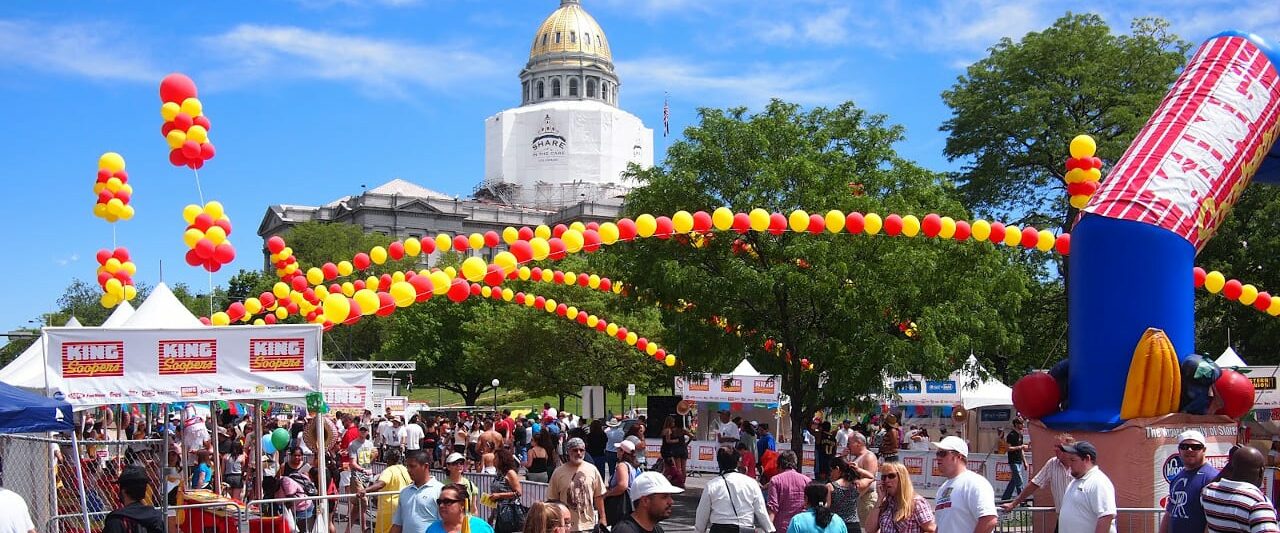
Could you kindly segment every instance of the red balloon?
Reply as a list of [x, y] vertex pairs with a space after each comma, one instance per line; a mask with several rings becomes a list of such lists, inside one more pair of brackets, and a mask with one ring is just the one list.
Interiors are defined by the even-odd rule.
[[183, 154], [181, 148], [177, 148], [170, 151], [169, 156], [170, 163], [174, 166], [180, 167], [186, 165], [187, 159]]
[[768, 231], [774, 235], [780, 235], [785, 232], [788, 225], [788, 221], [786, 217], [780, 213], [770, 213]]
[[558, 238], [562, 236], [564, 232], [568, 230], [568, 227], [564, 224], [556, 224], [552, 230], [552, 236]]
[[175, 129], [177, 129], [175, 124], [171, 120], [162, 124], [161, 132], [162, 137], [167, 137], [169, 133]]
[[194, 170], [198, 170], [203, 167], [204, 161], [198, 158], [193, 160], [188, 160], [186, 166]]
[[334, 263], [330, 262], [326, 262], [321, 268], [323, 276], [326, 280], [331, 280], [337, 278], [339, 275], [339, 271], [337, 267]]
[[660, 360], [664, 360], [666, 355], [666, 353], [665, 349], [659, 348], [657, 350], [654, 355], [656, 359]]
[[[276, 304], [276, 299], [273, 293], [269, 292], [264, 292], [259, 295], [259, 299], [262, 304], [264, 308], [268, 308]], [[340, 289], [335, 291], [330, 291], [336, 293], [340, 292]]]
[[923, 218], [921, 222], [921, 229], [925, 236], [931, 238], [935, 237], [941, 232], [941, 217], [935, 213], [930, 213]]
[[211, 123], [206, 114], [193, 118], [193, 124], [198, 125], [204, 127], [207, 131], [211, 131]]
[[1027, 418], [1036, 419], [1042, 418], [1058, 411], [1061, 399], [1059, 386], [1052, 376], [1043, 372], [1036, 372], [1023, 377], [1014, 384], [1012, 395], [1013, 403], [1017, 411]]
[[215, 246], [211, 241], [206, 238], [201, 238], [196, 244], [193, 249], [202, 260], [208, 260], [212, 258], [215, 250]]
[[97, 203], [104, 204], [108, 203], [115, 195], [109, 191], [104, 189], [98, 194]]
[[122, 169], [122, 170], [112, 173], [112, 176], [117, 178], [123, 183], [128, 183], [128, 176], [127, 171]]
[[454, 250], [460, 252], [464, 252], [469, 249], [469, 240], [467, 236], [463, 235], [455, 235], [452, 240], [452, 245]]
[[199, 321], [204, 325], [206, 326], [210, 326], [211, 324], [211, 320], [207, 317], [201, 316], [203, 317], [199, 317]]
[[1028, 227], [1023, 228], [1021, 238], [1021, 245], [1025, 248], [1030, 249], [1035, 248], [1039, 240], [1039, 232], [1033, 227], [1028, 226]]
[[471, 283], [468, 288], [469, 288], [469, 292], [471, 296], [481, 296], [483, 287], [476, 283]]
[[1070, 251], [1070, 245], [1071, 241], [1070, 234], [1065, 233], [1058, 235], [1055, 241], [1055, 249], [1062, 255], [1069, 255]]
[[[121, 190], [114, 193], [114, 197], [121, 200], [123, 204], [128, 204], [131, 198], [131, 193], [124, 190]], [[104, 190], [103, 192], [109, 194], [109, 192]]]
[[394, 241], [388, 246], [387, 250], [389, 257], [393, 260], [398, 260], [403, 258], [405, 252], [403, 243], [400, 241]]
[[1101, 169], [1103, 166], [1103, 162], [1099, 157], [1094, 156], [1089, 158], [1091, 168]]
[[277, 236], [271, 236], [267, 241], [267, 246], [269, 251], [274, 254], [278, 253], [283, 250], [286, 246], [285, 241], [281, 237]]
[[[103, 271], [97, 274], [97, 281], [100, 286], [105, 286], [105, 283], [114, 277], [111, 273]], [[189, 255], [194, 252], [190, 251], [188, 253]]]
[[232, 233], [232, 225], [229, 219], [224, 217], [213, 221], [213, 225], [222, 228], [227, 236], [230, 236]]
[[308, 286], [302, 293], [305, 300], [312, 304], [319, 304], [319, 300], [316, 293], [314, 289]]
[[1195, 288], [1199, 288], [1203, 287], [1207, 275], [1206, 271], [1202, 268], [1197, 266], [1193, 268], [1193, 284]]
[[542, 276], [542, 269], [539, 267], [533, 267], [530, 271], [532, 280], [541, 280]]
[[1229, 279], [1225, 284], [1222, 290], [1223, 295], [1230, 300], [1237, 300], [1240, 296], [1242, 292], [1242, 286], [1241, 282], [1235, 279]]
[[[267, 314], [263, 316], [264, 322], [269, 325], [277, 324], [277, 317], [273, 314]], [[331, 323], [326, 321], [326, 324], [331, 327]]]
[[488, 285], [493, 287], [500, 286], [505, 278], [505, 274], [501, 267], [497, 265], [490, 264], [487, 268], [487, 271], [484, 277], [484, 282]]
[[1224, 414], [1234, 419], [1238, 419], [1252, 409], [1255, 398], [1255, 388], [1251, 381], [1245, 376], [1234, 370], [1224, 368], [1214, 386], [1216, 394], [1222, 401], [1222, 407], [1214, 414]]
[[390, 274], [383, 274], [379, 279], [379, 288], [384, 291], [388, 291], [393, 279]]
[[395, 302], [389, 293], [379, 291], [377, 294], [379, 301], [379, 309], [374, 313], [378, 316], [388, 316], [394, 312], [396, 308]]
[[584, 239], [583, 250], [588, 253], [592, 253], [600, 249], [602, 242], [597, 230], [592, 229], [588, 229], [582, 233]]
[[648, 344], [648, 340], [644, 337], [639, 337], [635, 345], [636, 349], [640, 351], [646, 351]]
[[577, 283], [579, 286], [586, 287], [589, 285], [590, 276], [585, 273], [580, 273], [577, 277]]
[[455, 303], [459, 303], [466, 300], [470, 294], [470, 288], [466, 282], [466, 281], [460, 278], [455, 278], [451, 283], [447, 296], [449, 300]]
[[240, 302], [233, 302], [227, 309], [227, 316], [233, 321], [237, 321], [244, 317], [246, 312], [244, 305]]
[[178, 129], [185, 132], [194, 124], [192, 116], [184, 112], [179, 112], [171, 122]]
[[171, 102], [181, 104], [185, 99], [197, 97], [197, 90], [194, 81], [186, 75], [179, 73], [171, 73], [162, 79], [159, 90], [161, 101], [165, 103]]
[[209, 142], [205, 142], [200, 144], [200, 150], [199, 159], [206, 161], [213, 158], [216, 154], [216, 150], [213, 144]]
[[1272, 299], [1271, 295], [1265, 291], [1259, 293], [1253, 304], [1254, 308], [1260, 311], [1266, 311], [1270, 306]]
[[353, 325], [359, 322], [363, 314], [359, 305], [353, 298], [348, 298], [350, 309], [348, 316], [342, 323], [346, 325]]
[[625, 340], [627, 336], [628, 330], [624, 327], [619, 327], [615, 335], [616, 338], [620, 340]]
[[611, 290], [612, 284], [611, 280], [607, 278], [602, 278], [599, 285], [599, 289], [603, 292], [607, 292]]
[[958, 241], [963, 241], [968, 240], [971, 235], [971, 225], [966, 221], [961, 220], [956, 222], [956, 230], [953, 238]]
[[693, 231], [706, 232], [711, 230], [713, 226], [713, 220], [710, 214], [700, 210], [693, 213]]
[[565, 316], [567, 313], [567, 305], [563, 303], [558, 303], [555, 309], [555, 313], [560, 316]]
[[732, 229], [740, 234], [744, 234], [750, 230], [750, 218], [748, 214], [744, 213], [736, 213], [733, 218]]
[[307, 288], [307, 280], [303, 276], [299, 276], [291, 278], [290, 284], [293, 289], [297, 291], [301, 291]]
[[884, 218], [883, 224], [883, 228], [886, 234], [890, 236], [896, 236], [900, 234], [903, 228], [903, 222], [901, 217], [896, 214], [891, 214]]
[[221, 268], [221, 264], [211, 259], [204, 262], [204, 269], [211, 273], [216, 273]]
[[366, 270], [371, 264], [371, 259], [365, 252], [359, 252], [352, 258], [353, 266], [358, 270]]
[[436, 245], [433, 238], [425, 236], [419, 239], [421, 246], [422, 250], [421, 254], [428, 255], [432, 253], [436, 250]]
[[181, 147], [182, 153], [189, 161], [200, 157], [200, 144], [191, 140], [186, 140]]
[[535, 237], [535, 233], [533, 229], [526, 226], [521, 226], [517, 232], [518, 240], [523, 241], [528, 241]]
[[232, 262], [235, 257], [235, 251], [233, 246], [228, 242], [223, 242], [215, 247], [214, 254], [214, 259], [220, 263], [226, 264]]
[[608, 323], [605, 319], [600, 319], [597, 323], [596, 330], [599, 332], [605, 332], [607, 329]]
[[992, 222], [990, 225], [991, 229], [990, 232], [989, 241], [997, 244], [1003, 241], [1005, 236], [1006, 230], [1005, 226], [999, 222]]
[[848, 233], [853, 234], [863, 233], [865, 224], [864, 216], [860, 213], [856, 212], [852, 212], [846, 215], [846, 219], [845, 228]]
[[501, 239], [498, 233], [491, 230], [484, 233], [483, 238], [484, 238], [485, 246], [490, 248], [497, 247], [501, 243]]
[[535, 296], [534, 303], [534, 308], [540, 309], [544, 309], [546, 301], [545, 297], [539, 296]]
[[113, 251], [106, 249], [100, 249], [96, 254], [95, 258], [100, 265], [105, 264], [107, 260], [113, 257]]
[[525, 263], [532, 260], [532, 248], [528, 241], [522, 240], [518, 240], [509, 245], [509, 250], [516, 258], [519, 263]]
[[812, 214], [811, 213], [807, 230], [812, 234], [819, 234], [823, 232], [826, 226], [824, 216], [817, 214]]
[[564, 284], [565, 275], [562, 271], [557, 270], [553, 272], [553, 282], [558, 285], [560, 284]]
[[619, 231], [619, 240], [628, 241], [635, 239], [637, 232], [636, 225], [634, 221], [628, 218], [622, 218], [617, 223]]
[[656, 225], [655, 236], [664, 240], [668, 239], [675, 233], [673, 222], [668, 216], [660, 216], [656, 218]]
[[408, 281], [415, 289], [417, 296], [415, 301], [422, 302], [429, 300], [432, 295], [432, 292], [434, 288], [429, 276], [416, 276]]
[[550, 246], [550, 251], [548, 257], [553, 260], [562, 260], [566, 255], [566, 247], [564, 243], [561, 239], [553, 237], [548, 242]]
[[352, 282], [353, 288], [356, 291], [362, 290], [367, 287], [363, 279], [357, 279]]

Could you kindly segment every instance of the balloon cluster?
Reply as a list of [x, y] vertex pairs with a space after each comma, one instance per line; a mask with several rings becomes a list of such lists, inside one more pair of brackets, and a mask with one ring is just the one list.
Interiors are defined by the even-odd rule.
[[95, 256], [99, 266], [97, 270], [97, 281], [103, 292], [100, 302], [103, 307], [112, 308], [124, 301], [132, 301], [138, 293], [131, 277], [136, 273], [136, 266], [130, 259], [128, 250], [123, 247], [117, 247], [112, 250], [100, 249]]
[[211, 200], [203, 207], [193, 204], [186, 206], [183, 210], [183, 217], [188, 225], [182, 239], [189, 249], [185, 257], [186, 262], [192, 266], [200, 266], [210, 272], [216, 272], [224, 265], [234, 260], [235, 250], [229, 239], [233, 227], [221, 203]]
[[178, 73], [172, 73], [165, 77], [160, 83], [161, 112], [164, 122], [161, 132], [170, 148], [169, 160], [175, 166], [186, 166], [194, 170], [202, 167], [204, 163], [215, 155], [215, 147], [209, 140], [208, 134], [211, 127], [208, 117], [204, 115], [202, 105], [197, 96], [196, 84], [188, 76]]
[[121, 220], [131, 220], [135, 213], [133, 206], [129, 205], [133, 190], [132, 186], [128, 184], [128, 176], [126, 171], [124, 158], [120, 154], [113, 152], [106, 152], [99, 157], [97, 177], [92, 190], [97, 197], [93, 210], [94, 215], [111, 223]]
[[1065, 178], [1070, 205], [1077, 209], [1083, 209], [1098, 189], [1101, 176], [1102, 160], [1095, 156], [1096, 148], [1096, 143], [1093, 138], [1087, 135], [1077, 135], [1071, 142], [1069, 148], [1071, 156], [1066, 163], [1066, 171]]
[[[287, 246], [284, 240], [278, 236], [273, 236], [267, 240], [268, 251], [270, 252], [270, 261], [276, 269], [277, 275], [280, 279], [288, 280], [292, 278], [298, 273], [300, 268], [291, 248]], [[348, 269], [346, 274], [350, 274], [352, 270]]]
[[1253, 284], [1245, 284], [1236, 279], [1228, 279], [1220, 272], [1215, 270], [1206, 272], [1202, 267], [1194, 267], [1193, 272], [1193, 282], [1196, 288], [1203, 288], [1214, 294], [1220, 293], [1228, 299], [1254, 308], [1259, 311], [1265, 312], [1272, 316], [1280, 316], [1280, 297], [1274, 297], [1267, 292], [1258, 290]]
[[[763, 342], [762, 347], [766, 353], [770, 353], [776, 356], [781, 355], [787, 364], [793, 363], [793, 356], [791, 350], [787, 348], [783, 343], [772, 338], [766, 338]], [[814, 365], [806, 358], [801, 358], [800, 363], [802, 371], [810, 371], [814, 370]]]

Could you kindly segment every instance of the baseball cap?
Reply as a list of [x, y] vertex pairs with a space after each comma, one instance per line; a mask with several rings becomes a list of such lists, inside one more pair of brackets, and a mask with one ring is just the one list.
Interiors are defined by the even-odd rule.
[[1061, 449], [1065, 452], [1081, 456], [1087, 456], [1095, 460], [1097, 459], [1097, 450], [1094, 445], [1087, 441], [1078, 441], [1073, 443], [1062, 445]]
[[574, 437], [576, 438], [569, 439], [565, 446], [566, 450], [570, 450], [574, 449], [585, 448], [585, 442], [580, 438]]
[[446, 459], [446, 464], [453, 463], [459, 461], [464, 461], [465, 457], [461, 453], [453, 452]]
[[1202, 445], [1206, 444], [1205, 437], [1202, 432], [1195, 430], [1188, 430], [1179, 434], [1178, 439], [1178, 443], [1190, 440], [1198, 443]]
[[635, 445], [629, 441], [625, 440], [617, 444], [617, 449], [619, 452], [632, 453], [635, 451]]
[[684, 492], [684, 489], [673, 486], [662, 473], [654, 472], [650, 471], [641, 473], [632, 481], [631, 494], [631, 499], [634, 501], [646, 496], [656, 494], [676, 494]]
[[968, 457], [969, 451], [966, 441], [956, 436], [948, 436], [933, 444], [936, 449], [956, 452], [963, 456]]

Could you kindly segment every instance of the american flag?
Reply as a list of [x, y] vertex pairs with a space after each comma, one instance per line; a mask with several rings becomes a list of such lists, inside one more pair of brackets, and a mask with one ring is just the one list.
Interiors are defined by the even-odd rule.
[[669, 94], [664, 97], [663, 121], [664, 127], [664, 137], [669, 136], [669, 121], [670, 117], [669, 98]]

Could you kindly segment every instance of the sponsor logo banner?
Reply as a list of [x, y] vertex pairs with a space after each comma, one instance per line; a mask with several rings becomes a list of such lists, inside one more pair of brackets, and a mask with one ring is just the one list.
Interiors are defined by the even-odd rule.
[[79, 378], [116, 377], [123, 376], [125, 360], [124, 342], [119, 341], [104, 341], [100, 342], [83, 342], [63, 343], [61, 349], [61, 366], [63, 378]]
[[163, 340], [158, 342], [157, 356], [158, 360], [158, 373], [162, 375], [213, 374], [217, 373], [217, 341], [212, 339], [202, 339], [200, 340]]
[[288, 339], [249, 339], [249, 367], [251, 372], [282, 372], [301, 371], [304, 366], [305, 339], [299, 338], [292, 338]]

